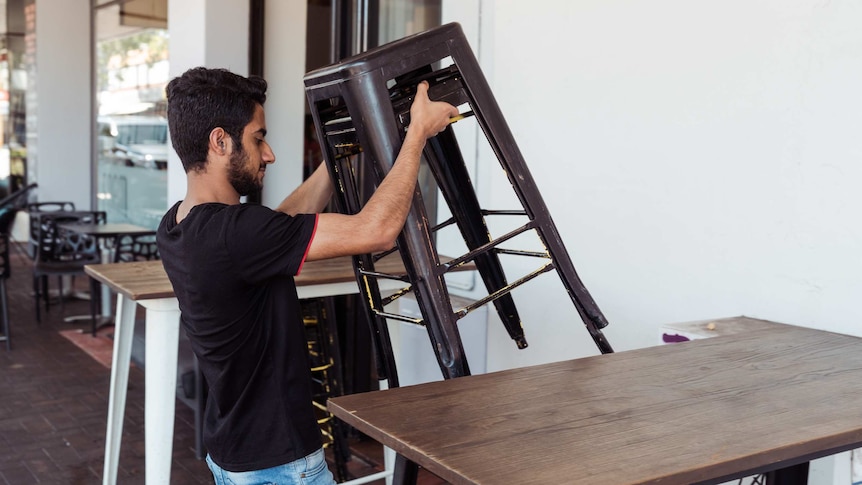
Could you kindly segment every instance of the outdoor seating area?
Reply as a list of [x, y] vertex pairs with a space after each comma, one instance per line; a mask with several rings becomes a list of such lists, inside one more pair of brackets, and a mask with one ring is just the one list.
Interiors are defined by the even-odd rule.
[[640, 2], [397, 0], [384, 1], [180, 0], [0, 0], [0, 448], [0, 484], [117, 484], [308, 483], [338, 485], [556, 484], [575, 485], [862, 485], [862, 277], [859, 181], [862, 177], [862, 1]]

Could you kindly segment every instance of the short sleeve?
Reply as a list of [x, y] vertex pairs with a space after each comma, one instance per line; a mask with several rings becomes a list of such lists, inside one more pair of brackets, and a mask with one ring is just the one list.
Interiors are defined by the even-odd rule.
[[261, 206], [244, 204], [236, 207], [227, 221], [224, 235], [225, 241], [234, 269], [242, 279], [251, 282], [261, 281], [277, 275], [293, 276], [297, 274], [303, 263], [315, 229], [316, 214], [303, 214], [292, 216]]

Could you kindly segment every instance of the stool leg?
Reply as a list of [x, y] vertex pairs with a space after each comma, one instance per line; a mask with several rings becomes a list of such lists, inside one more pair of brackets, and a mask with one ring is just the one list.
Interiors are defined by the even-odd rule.
[[806, 462], [772, 471], [766, 473], [766, 485], [807, 485], [808, 481], [809, 466], [809, 462]]
[[[447, 378], [458, 377], [470, 374], [455, 316], [451, 309], [450, 299], [431, 234], [420, 191], [417, 187], [402, 231], [398, 238], [398, 246], [434, 350], [443, 375]], [[355, 128], [363, 149], [375, 163], [375, 169], [379, 180], [389, 172], [402, 141], [402, 135], [397, 122], [392, 114], [387, 81], [380, 71], [375, 71], [365, 82], [346, 85], [345, 100], [352, 114], [363, 114], [353, 119], [364, 119], [379, 120], [373, 127], [357, 124]]]
[[[371, 331], [375, 351], [374, 353], [377, 376], [380, 379], [388, 379], [391, 387], [398, 387], [398, 377], [386, 318], [374, 314], [373, 308], [383, 309], [382, 297], [375, 279], [362, 276], [361, 271], [374, 271], [373, 257], [367, 254], [352, 257], [356, 280], [362, 282], [359, 286], [363, 302], [369, 302], [361, 306]], [[339, 212], [345, 214], [356, 214], [361, 210], [362, 204], [360, 190], [353, 174], [353, 168], [347, 159], [337, 165], [327, 163], [330, 175], [336, 188], [335, 201]], [[327, 143], [325, 148], [329, 151], [327, 160], [335, 160], [331, 146]], [[359, 155], [356, 170], [361, 170], [363, 166], [363, 156]]]
[[602, 353], [614, 352], [600, 329], [606, 327], [608, 322], [579, 278], [548, 210], [527, 167], [522, 155], [516, 144], [512, 142], [514, 138], [469, 45], [464, 42], [453, 44], [452, 56], [461, 71], [463, 82], [470, 95], [472, 108], [479, 123], [522, 205], [535, 225], [538, 234], [551, 257], [563, 284], [595, 343]]
[[402, 455], [398, 454], [396, 457], [393, 476], [393, 485], [416, 485], [418, 478], [418, 464], [408, 460]]
[[[425, 157], [434, 174], [442, 194], [450, 209], [469, 250], [474, 250], [492, 241], [484, 219], [463, 158], [451, 127], [447, 127], [445, 131], [430, 139], [425, 150]], [[506, 294], [493, 301], [497, 312], [509, 334], [519, 349], [527, 348], [527, 343], [520, 317], [511, 294]], [[496, 292], [508, 285], [501, 263], [497, 254], [492, 250], [476, 256], [475, 263], [489, 294]]]

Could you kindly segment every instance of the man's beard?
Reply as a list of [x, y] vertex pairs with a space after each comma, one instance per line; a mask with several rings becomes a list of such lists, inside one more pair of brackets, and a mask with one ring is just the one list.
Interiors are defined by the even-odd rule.
[[235, 145], [238, 149], [232, 153], [230, 158], [229, 175], [229, 181], [240, 196], [247, 196], [254, 192], [262, 189], [262, 183], [258, 180], [257, 172], [251, 173], [248, 170], [248, 158], [244, 149], [239, 145]]

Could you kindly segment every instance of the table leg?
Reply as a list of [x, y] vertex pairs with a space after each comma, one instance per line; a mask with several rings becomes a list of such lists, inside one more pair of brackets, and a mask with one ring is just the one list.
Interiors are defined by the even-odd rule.
[[809, 462], [806, 462], [772, 471], [766, 473], [766, 485], [806, 485], [808, 482], [809, 466]]
[[[107, 318], [111, 318], [111, 303], [110, 301], [111, 291], [108, 285], [99, 285], [101, 292], [101, 315]], [[104, 264], [111, 263], [113, 259], [112, 252], [111, 250], [103, 247], [101, 250], [101, 262]]]
[[404, 457], [403, 455], [397, 454], [395, 460], [393, 482], [396, 485], [416, 485], [418, 478], [418, 465]]
[[108, 415], [103, 476], [103, 484], [108, 485], [116, 484], [120, 448], [127, 391], [131, 351], [134, 331], [136, 303], [118, 293], [117, 304], [117, 322], [115, 327], [110, 386]]
[[175, 412], [179, 327], [179, 311], [175, 300], [172, 304], [166, 304], [164, 300], [148, 300], [140, 302], [146, 309], [146, 319], [147, 325], [145, 355], [145, 428], [146, 484], [170, 484], [170, 478]]

